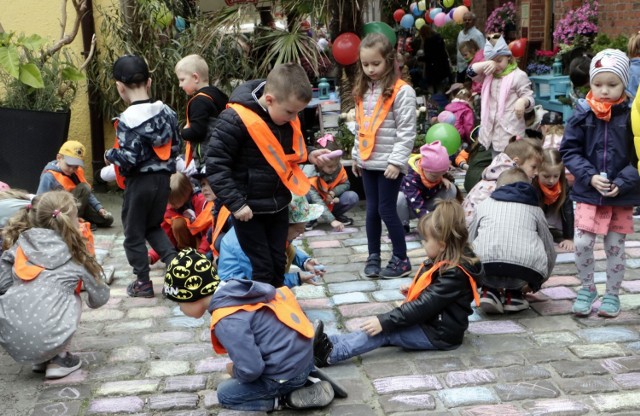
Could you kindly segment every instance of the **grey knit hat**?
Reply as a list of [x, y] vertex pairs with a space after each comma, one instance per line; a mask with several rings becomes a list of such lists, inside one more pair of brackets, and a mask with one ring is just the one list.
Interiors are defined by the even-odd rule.
[[599, 73], [608, 72], [612, 72], [620, 78], [626, 89], [629, 81], [630, 63], [629, 59], [625, 53], [616, 49], [605, 49], [595, 55], [591, 61], [590, 68], [590, 82], [592, 82], [594, 77]]

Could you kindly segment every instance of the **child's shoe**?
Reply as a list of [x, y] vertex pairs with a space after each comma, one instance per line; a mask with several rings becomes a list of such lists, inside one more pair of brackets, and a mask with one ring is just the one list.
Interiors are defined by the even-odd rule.
[[46, 368], [46, 373], [45, 377], [48, 379], [55, 379], [62, 378], [67, 376], [81, 367], [81, 362], [79, 357], [67, 352], [63, 358], [60, 354], [53, 358], [48, 364]]
[[130, 297], [134, 297], [153, 298], [154, 296], [153, 283], [149, 280], [136, 280], [127, 286], [127, 293]]
[[411, 273], [411, 266], [410, 262], [408, 258], [402, 260], [396, 256], [392, 256], [388, 264], [384, 270], [379, 274], [383, 278], [395, 278], [407, 276]]
[[588, 316], [591, 312], [593, 303], [597, 300], [598, 296], [597, 291], [591, 291], [585, 288], [581, 288], [577, 293], [577, 297], [572, 306], [572, 311], [575, 315], [580, 316]]
[[366, 277], [373, 278], [379, 277], [381, 270], [381, 261], [380, 254], [375, 253], [369, 255], [365, 264], [364, 273]]
[[333, 349], [333, 345], [329, 338], [324, 332], [324, 324], [322, 321], [318, 321], [314, 333], [313, 349], [314, 353], [314, 362], [315, 366], [320, 368], [325, 367], [329, 365], [328, 359]]
[[326, 381], [320, 381], [307, 387], [302, 387], [287, 394], [285, 398], [285, 402], [288, 407], [295, 409], [305, 409], [320, 408], [328, 406], [334, 400], [334, 392], [330, 383]]
[[334, 218], [346, 226], [349, 226], [353, 224], [353, 219], [344, 215], [339, 215]]
[[601, 304], [598, 311], [598, 315], [602, 317], [612, 318], [618, 316], [620, 313], [620, 301], [618, 295], [605, 294], [602, 299]]
[[515, 290], [506, 290], [505, 297], [505, 301], [503, 305], [503, 310], [510, 312], [518, 312], [529, 308], [529, 302], [525, 299], [523, 294], [519, 291]]
[[305, 224], [305, 231], [310, 231], [314, 229], [317, 225], [317, 220], [313, 220], [308, 222]]
[[45, 373], [48, 365], [49, 361], [44, 361], [46, 362], [32, 364], [32, 372], [37, 373]]
[[503, 314], [504, 310], [499, 291], [497, 289], [487, 288], [486, 287], [482, 289], [480, 300], [480, 309], [484, 312], [488, 314]]

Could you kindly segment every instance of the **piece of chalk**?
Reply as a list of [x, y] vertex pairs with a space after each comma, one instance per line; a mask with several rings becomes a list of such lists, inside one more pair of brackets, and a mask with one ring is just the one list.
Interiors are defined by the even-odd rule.
[[332, 159], [342, 157], [343, 151], [339, 149], [328, 153], [320, 155], [319, 158], [326, 159]]

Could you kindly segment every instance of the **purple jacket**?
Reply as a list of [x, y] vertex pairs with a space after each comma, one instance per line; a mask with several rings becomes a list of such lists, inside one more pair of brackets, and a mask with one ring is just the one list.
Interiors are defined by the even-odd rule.
[[470, 143], [470, 136], [474, 126], [474, 114], [470, 104], [464, 101], [453, 99], [455, 100], [445, 106], [445, 110], [452, 112], [456, 116], [456, 120], [454, 126], [459, 133], [463, 142]]
[[[575, 177], [575, 181], [570, 196], [573, 201], [606, 206], [631, 206], [640, 205], [640, 178], [635, 162], [630, 159], [630, 155], [636, 155], [633, 149], [629, 118], [630, 111], [626, 103], [620, 104], [612, 108], [612, 116], [610, 122], [604, 122], [596, 117], [585, 100], [579, 100], [573, 115], [567, 122], [560, 150], [564, 164]], [[620, 192], [616, 197], [604, 197], [590, 184], [591, 178], [605, 171], [608, 179], [619, 188]]]
[[440, 190], [444, 189], [444, 183], [442, 182], [429, 190], [422, 182], [419, 173], [413, 169], [410, 168], [407, 175], [405, 175], [402, 181], [401, 188], [402, 192], [405, 194], [408, 205], [411, 211], [415, 212], [419, 218], [420, 218], [428, 213], [426, 202], [427, 201], [435, 196]]

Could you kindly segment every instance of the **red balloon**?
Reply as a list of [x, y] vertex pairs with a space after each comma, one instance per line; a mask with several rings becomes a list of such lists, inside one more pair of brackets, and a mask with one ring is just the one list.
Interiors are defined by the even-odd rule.
[[333, 42], [332, 51], [335, 60], [338, 64], [345, 65], [350, 65], [358, 61], [359, 55], [360, 38], [356, 34], [349, 32], [340, 34]]
[[465, 6], [469, 8], [471, 7], [471, 0], [463, 0], [464, 7]]
[[515, 58], [521, 58], [525, 54], [527, 42], [527, 38], [522, 38], [511, 42], [509, 45], [509, 48], [512, 54]]
[[424, 16], [425, 21], [429, 24], [432, 24], [434, 22], [430, 15], [431, 8], [428, 10], [427, 10]]
[[393, 17], [396, 23], [399, 23], [404, 15], [405, 15], [405, 11], [401, 9], [397, 9], [393, 14]]

